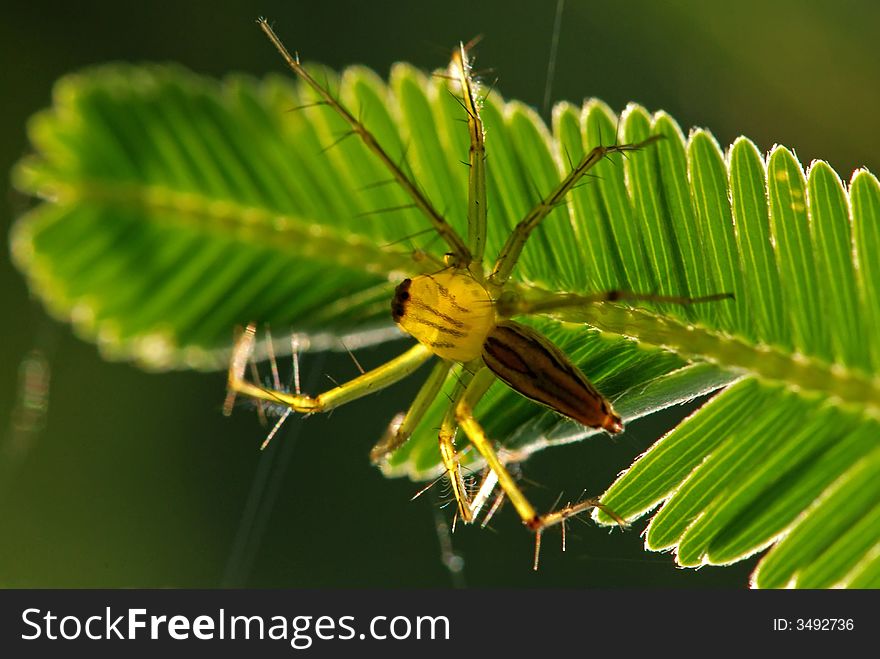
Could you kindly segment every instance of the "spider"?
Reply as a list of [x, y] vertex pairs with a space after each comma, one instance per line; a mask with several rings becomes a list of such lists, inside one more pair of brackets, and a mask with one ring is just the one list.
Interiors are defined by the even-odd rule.
[[[512, 504], [525, 526], [536, 534], [536, 566], [542, 531], [590, 509], [602, 508], [621, 524], [625, 522], [596, 499], [586, 499], [540, 515], [518, 486], [474, 414], [475, 407], [497, 377], [522, 395], [584, 425], [616, 434], [623, 430], [623, 421], [603, 395], [559, 348], [533, 328], [512, 320], [514, 316], [545, 315], [567, 308], [597, 303], [630, 300], [690, 304], [731, 298], [730, 293], [688, 298], [611, 290], [592, 295], [554, 294], [523, 296], [510, 277], [531, 234], [594, 165], [610, 154], [639, 151], [661, 138], [655, 135], [639, 143], [598, 146], [589, 151], [552, 190], [516, 226], [489, 267], [485, 262], [487, 216], [486, 163], [483, 127], [468, 58], [468, 46], [460, 45], [453, 53], [448, 72], [466, 113], [469, 133], [467, 235], [463, 240], [408, 175], [396, 164], [365, 126], [355, 117], [291, 55], [264, 18], [257, 21], [291, 70], [345, 121], [366, 146], [381, 161], [450, 250], [434, 271], [400, 281], [391, 300], [391, 316], [400, 329], [418, 340], [414, 346], [389, 362], [316, 396], [265, 388], [245, 379], [245, 369], [253, 350], [256, 333], [252, 324], [236, 342], [228, 373], [229, 402], [237, 394], [281, 405], [301, 414], [326, 412], [388, 386], [408, 376], [433, 357], [440, 358], [405, 415], [374, 448], [370, 456], [377, 462], [407, 441], [457, 364], [463, 366], [438, 432], [440, 454], [462, 522], [473, 523], [497, 484]], [[483, 482], [473, 497], [466, 486], [454, 441], [460, 428], [488, 466]]]

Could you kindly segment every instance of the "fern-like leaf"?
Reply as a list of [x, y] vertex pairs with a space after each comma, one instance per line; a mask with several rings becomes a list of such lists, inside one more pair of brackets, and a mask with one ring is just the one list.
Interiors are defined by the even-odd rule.
[[[534, 234], [514, 275], [523, 295], [538, 291], [587, 293], [616, 288], [674, 296], [734, 292], [736, 300], [693, 306], [599, 304], [534, 322], [575, 360], [627, 419], [729, 386], [646, 453], [606, 492], [604, 503], [631, 520], [663, 503], [648, 529], [647, 542], [651, 549], [674, 549], [681, 565], [727, 564], [773, 545], [754, 576], [757, 586], [876, 586], [880, 581], [880, 458], [878, 450], [880, 283], [880, 185], [868, 171], [856, 171], [847, 187], [823, 161], [804, 171], [791, 151], [777, 146], [765, 159], [745, 137], [723, 152], [708, 131], [694, 130], [686, 139], [672, 118], [631, 105], [619, 118], [600, 102], [555, 107], [551, 130], [528, 107], [491, 96], [483, 109], [489, 159], [489, 254], [497, 250], [514, 225], [587, 148], [619, 138], [630, 143], [659, 132], [667, 138], [644, 151], [602, 162]], [[224, 366], [234, 325], [254, 320], [307, 333], [314, 347], [389, 337], [387, 303], [395, 281], [430, 267], [413, 252], [415, 248], [440, 256], [443, 248], [380, 165], [328, 108], [314, 104], [314, 94], [283, 79], [209, 81], [174, 68], [112, 67], [82, 72], [58, 83], [53, 108], [33, 118], [29, 131], [36, 152], [14, 170], [16, 186], [45, 200], [14, 227], [13, 256], [47, 306], [114, 357], [133, 358], [149, 368]], [[465, 221], [467, 136], [460, 123], [461, 109], [440, 81], [398, 64], [386, 84], [365, 68], [319, 73], [462, 234]], [[476, 411], [493, 437], [523, 458], [550, 445], [584, 438], [585, 431], [496, 384]], [[386, 464], [386, 473], [425, 478], [438, 471], [435, 430], [445, 399], [440, 398], [410, 442]]]

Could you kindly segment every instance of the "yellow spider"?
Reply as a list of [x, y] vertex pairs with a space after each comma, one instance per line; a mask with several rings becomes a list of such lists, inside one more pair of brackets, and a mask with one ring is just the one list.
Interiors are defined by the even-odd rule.
[[[377, 461], [406, 442], [441, 389], [452, 367], [460, 363], [463, 367], [439, 431], [440, 454], [463, 522], [472, 524], [496, 483], [510, 500], [525, 525], [536, 533], [536, 565], [542, 530], [596, 506], [617, 517], [595, 499], [587, 499], [540, 515], [522, 492], [472, 412], [496, 377], [523, 395], [589, 427], [603, 429], [612, 434], [623, 431], [623, 423], [610, 404], [561, 350], [533, 329], [510, 319], [515, 316], [549, 314], [561, 309], [624, 299], [688, 304], [730, 298], [729, 293], [693, 298], [639, 294], [614, 290], [593, 295], [547, 294], [542, 297], [520, 295], [509, 278], [531, 233], [565, 197], [590, 168], [609, 154], [636, 151], [659, 139], [657, 135], [639, 143], [594, 147], [515, 227], [489, 269], [484, 264], [487, 218], [484, 133], [465, 46], [460, 46], [453, 55], [448, 70], [466, 113], [470, 137], [468, 191], [468, 240], [463, 240], [363, 125], [302, 67], [298, 59], [290, 54], [265, 20], [260, 18], [259, 25], [284, 58], [289, 67], [350, 125], [351, 129], [382, 162], [450, 249], [435, 273], [406, 279], [398, 285], [391, 303], [392, 319], [419, 342], [400, 356], [341, 385], [315, 396], [269, 389], [246, 380], [244, 374], [254, 346], [255, 332], [251, 324], [238, 341], [229, 367], [227, 412], [236, 393], [282, 405], [302, 414], [325, 412], [397, 382], [437, 355], [439, 360], [400, 423], [373, 449], [372, 458]], [[472, 498], [465, 487], [454, 442], [459, 427], [489, 466], [478, 493]]]

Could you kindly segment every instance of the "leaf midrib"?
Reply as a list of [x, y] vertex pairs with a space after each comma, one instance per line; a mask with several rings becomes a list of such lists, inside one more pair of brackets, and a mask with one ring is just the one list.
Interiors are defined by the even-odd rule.
[[354, 232], [344, 233], [325, 223], [263, 207], [245, 204], [235, 200], [213, 198], [198, 192], [176, 190], [162, 185], [92, 179], [78, 179], [73, 182], [56, 183], [52, 187], [51, 196], [58, 206], [82, 204], [89, 202], [129, 208], [146, 208], [154, 222], [200, 227], [229, 237], [229, 229], [244, 234], [259, 243], [326, 261], [337, 267], [343, 267], [388, 279], [395, 279], [395, 273], [411, 275], [434, 271], [437, 267], [432, 259], [414, 259], [412, 253], [384, 248], [368, 237]]
[[[416, 261], [411, 253], [387, 250], [355, 232], [342, 233], [324, 224], [317, 224], [303, 218], [226, 199], [213, 199], [197, 192], [175, 190], [163, 186], [89, 179], [58, 185], [53, 191], [59, 204], [89, 201], [132, 207], [145, 207], [157, 212], [152, 217], [175, 217], [190, 225], [210, 226], [212, 230], [235, 229], [272, 246], [282, 246], [318, 259], [332, 255], [332, 264], [388, 278], [394, 274], [409, 275], [431, 272], [437, 268], [431, 260]], [[765, 380], [780, 382], [799, 390], [823, 394], [840, 407], [859, 406], [864, 414], [880, 419], [880, 381], [855, 370], [764, 344], [753, 345], [736, 336], [692, 324], [642, 308], [629, 308], [615, 304], [601, 303], [558, 313], [559, 319], [586, 323], [601, 330], [665, 348], [684, 357], [711, 362], [725, 368]], [[516, 288], [523, 292], [548, 293], [537, 286], [517, 282]]]
[[[824, 395], [836, 406], [880, 420], [880, 380], [837, 363], [830, 363], [805, 355], [790, 352], [778, 347], [761, 344], [752, 344], [728, 333], [690, 324], [672, 317], [657, 314], [645, 308], [634, 308], [608, 303], [600, 303], [576, 309], [567, 309], [556, 314], [559, 320], [585, 323], [600, 330], [667, 349], [685, 358], [707, 361], [727, 369], [768, 381], [779, 382], [806, 395], [812, 392]], [[524, 287], [520, 290], [539, 291], [536, 287]]]

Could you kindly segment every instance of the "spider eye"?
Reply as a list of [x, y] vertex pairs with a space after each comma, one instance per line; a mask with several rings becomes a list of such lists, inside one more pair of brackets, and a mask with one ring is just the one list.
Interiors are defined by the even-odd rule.
[[392, 317], [395, 322], [399, 322], [405, 313], [406, 309], [406, 303], [410, 298], [410, 294], [409, 290], [412, 282], [408, 277], [396, 287], [394, 296], [391, 303], [391, 307]]

